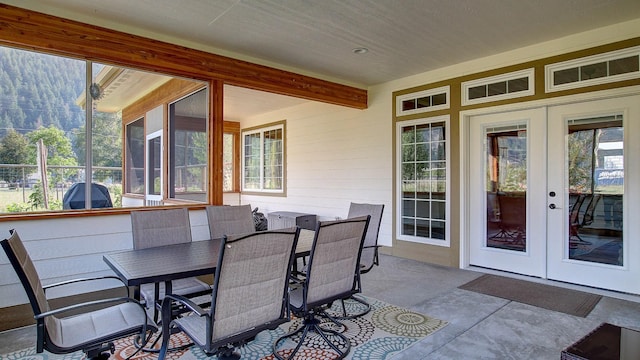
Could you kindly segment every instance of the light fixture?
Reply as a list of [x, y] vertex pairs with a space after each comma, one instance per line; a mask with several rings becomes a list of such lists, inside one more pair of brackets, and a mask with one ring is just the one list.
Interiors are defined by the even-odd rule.
[[352, 52], [356, 54], [364, 54], [368, 52], [369, 50], [368, 48], [362, 47], [352, 48]]

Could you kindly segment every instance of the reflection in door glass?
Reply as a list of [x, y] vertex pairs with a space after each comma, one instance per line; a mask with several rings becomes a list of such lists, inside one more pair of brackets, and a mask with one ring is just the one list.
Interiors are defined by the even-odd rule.
[[486, 247], [518, 251], [526, 251], [526, 207], [527, 185], [527, 134], [526, 125], [517, 125], [504, 127], [487, 129], [485, 139], [486, 199], [487, 209], [486, 232]]
[[623, 236], [622, 229], [623, 209], [624, 159], [622, 114], [607, 117], [571, 120], [568, 123], [567, 149], [569, 214], [568, 249], [569, 259], [623, 266]]

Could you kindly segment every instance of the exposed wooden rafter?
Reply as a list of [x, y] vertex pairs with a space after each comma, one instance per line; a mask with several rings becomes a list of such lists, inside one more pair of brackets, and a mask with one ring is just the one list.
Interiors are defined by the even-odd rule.
[[361, 89], [244, 61], [151, 39], [44, 14], [0, 3], [0, 44], [29, 49], [84, 59], [154, 71], [172, 75], [207, 80], [220, 80], [227, 84], [361, 109], [367, 108], [367, 90]]

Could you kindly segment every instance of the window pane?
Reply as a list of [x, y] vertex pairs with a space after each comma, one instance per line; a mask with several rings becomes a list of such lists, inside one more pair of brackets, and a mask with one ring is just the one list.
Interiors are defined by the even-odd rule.
[[126, 128], [127, 133], [126, 138], [127, 146], [125, 151], [126, 159], [127, 188], [125, 192], [135, 194], [144, 194], [144, 144], [145, 140], [144, 129], [144, 117], [127, 125]]
[[244, 188], [249, 189], [256, 190], [260, 189], [260, 151], [261, 137], [259, 133], [244, 135], [244, 174], [243, 178], [244, 182]]
[[233, 158], [234, 154], [234, 134], [225, 133], [223, 136], [223, 191], [227, 192], [234, 191], [233, 186], [234, 178], [233, 180], [234, 168]]
[[469, 88], [468, 91], [468, 96], [469, 100], [477, 99], [479, 98], [483, 98], [487, 96], [486, 87], [485, 85], [481, 85], [483, 86], [478, 86]]
[[412, 218], [402, 218], [402, 235], [416, 236], [415, 229], [415, 220]]
[[591, 79], [603, 77], [607, 77], [607, 65], [608, 64], [605, 62], [594, 64], [582, 66], [580, 67], [581, 73], [581, 81]]
[[510, 93], [522, 91], [525, 91], [529, 89], [529, 84], [528, 79], [529, 78], [526, 77], [517, 79], [509, 80], [508, 83], [508, 92]]
[[429, 218], [431, 217], [430, 206], [430, 202], [428, 201], [417, 201], [416, 204], [416, 212], [415, 216], [419, 218]]
[[432, 106], [445, 105], [446, 105], [446, 93], [441, 93], [443, 94], [436, 94], [431, 97], [432, 99]]
[[149, 153], [148, 163], [148, 167], [149, 175], [148, 173], [149, 185], [149, 194], [157, 195], [161, 195], [161, 148], [162, 146], [160, 137], [156, 137], [148, 141]]
[[572, 69], [559, 70], [554, 72], [553, 75], [554, 81], [554, 85], [559, 85], [576, 82], [580, 80], [579, 75], [579, 68], [570, 68]]
[[170, 161], [169, 167], [170, 177], [169, 189], [171, 198], [203, 202], [207, 202], [207, 175], [208, 171], [207, 160], [207, 127], [208, 109], [207, 92], [205, 88], [177, 101], [169, 106], [170, 151], [169, 155]]
[[415, 99], [410, 99], [412, 100], [406, 100], [402, 102], [402, 107], [403, 111], [406, 111], [415, 109], [416, 107]]
[[282, 189], [282, 159], [283, 155], [282, 148], [282, 129], [276, 129], [264, 133], [264, 189], [275, 190]]
[[416, 220], [416, 236], [420, 237], [429, 238], [431, 237], [430, 230], [430, 221], [428, 220]]
[[415, 101], [417, 101], [417, 108], [423, 108], [428, 107], [431, 105], [431, 101], [430, 97], [421, 97], [423, 98], [419, 98]]
[[610, 76], [640, 71], [640, 57], [636, 55], [634, 56], [609, 61], [609, 74]]
[[507, 83], [505, 82], [499, 82], [497, 83], [489, 84], [488, 87], [488, 96], [493, 96], [505, 94], [507, 93]]

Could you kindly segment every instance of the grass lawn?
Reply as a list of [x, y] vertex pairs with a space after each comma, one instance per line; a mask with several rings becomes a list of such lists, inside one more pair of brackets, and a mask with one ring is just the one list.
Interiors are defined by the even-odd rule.
[[[29, 196], [34, 191], [30, 188], [25, 189], [21, 188], [17, 189], [0, 188], [0, 213], [7, 213], [6, 207], [8, 204], [17, 203], [25, 203], [29, 201]], [[63, 193], [54, 191], [49, 194], [51, 200], [62, 200]]]

